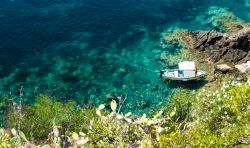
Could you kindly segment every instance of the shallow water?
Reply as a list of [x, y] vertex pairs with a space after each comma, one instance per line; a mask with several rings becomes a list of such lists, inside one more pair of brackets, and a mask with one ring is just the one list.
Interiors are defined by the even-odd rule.
[[151, 112], [167, 102], [171, 95], [171, 88], [162, 82], [157, 71], [165, 66], [159, 59], [161, 53], [167, 50], [176, 50], [178, 49], [161, 48], [161, 38], [164, 33], [173, 28], [184, 28], [190, 30], [201, 30], [218, 29], [218, 25], [212, 21], [221, 17], [221, 13], [232, 13], [239, 19], [243, 21], [250, 21], [250, 9], [248, 0], [200, 0], [107, 0], [103, 1], [99, 0], [1, 0], [0, 3], [0, 32], [1, 36], [0, 43], [0, 96], [11, 94], [13, 98], [18, 99], [20, 86], [24, 87], [25, 102], [30, 103], [35, 100], [34, 96], [41, 93], [46, 94], [63, 101], [73, 100], [77, 101], [80, 105], [97, 105], [101, 103], [109, 103], [113, 95], [127, 97], [123, 110], [129, 110], [139, 114], [142, 112]]

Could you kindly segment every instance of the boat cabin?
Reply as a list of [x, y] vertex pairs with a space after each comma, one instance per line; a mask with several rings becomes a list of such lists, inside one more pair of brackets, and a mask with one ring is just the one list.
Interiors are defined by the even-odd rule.
[[180, 80], [184, 81], [197, 79], [202, 77], [205, 76], [205, 72], [200, 70], [197, 70], [193, 61], [186, 61], [178, 63], [179, 69], [167, 69], [162, 71], [162, 76], [165, 78], [175, 80]]

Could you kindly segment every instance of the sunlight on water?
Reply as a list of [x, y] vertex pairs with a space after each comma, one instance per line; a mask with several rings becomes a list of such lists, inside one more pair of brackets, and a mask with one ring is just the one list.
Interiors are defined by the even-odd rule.
[[[0, 43], [1, 58], [0, 71], [0, 92], [2, 97], [11, 93], [13, 98], [18, 99], [19, 90], [22, 85], [24, 87], [25, 103], [31, 103], [35, 101], [34, 96], [41, 93], [46, 94], [62, 101], [73, 100], [77, 101], [79, 105], [98, 105], [101, 103], [108, 103], [117, 96], [127, 97], [123, 110], [129, 110], [139, 114], [143, 112], [150, 112], [159, 108], [168, 101], [171, 95], [171, 88], [162, 81], [159, 76], [159, 72], [165, 65], [160, 59], [162, 53], [170, 55], [179, 48], [168, 44], [166, 48], [162, 48], [161, 41], [164, 33], [174, 28], [193, 30], [201, 29], [205, 30], [214, 29], [220, 29], [219, 20], [225, 18], [225, 14], [228, 16], [226, 21], [249, 21], [249, 4], [248, 0], [236, 3], [223, 0], [219, 2], [213, 1], [203, 0], [199, 2], [192, 0], [185, 1], [181, 0], [155, 1], [151, 0], [141, 1], [121, 1], [115, 2], [110, 0], [106, 1], [88, 1], [70, 0], [66, 2], [53, 1], [40, 1], [17, 0], [13, 1], [0, 1], [0, 33], [2, 36]], [[173, 59], [168, 59], [173, 65], [178, 63], [178, 57], [173, 56]]]

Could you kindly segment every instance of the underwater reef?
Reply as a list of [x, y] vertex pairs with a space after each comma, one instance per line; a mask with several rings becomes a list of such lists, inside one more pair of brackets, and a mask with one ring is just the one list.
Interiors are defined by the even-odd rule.
[[250, 111], [249, 107], [250, 103], [250, 72], [246, 83], [240, 77], [236, 78], [228, 75], [221, 80], [221, 86], [217, 87], [207, 87], [196, 91], [190, 92], [184, 90], [172, 97], [172, 103], [149, 116], [145, 114], [139, 116], [129, 112], [124, 113], [120, 112], [123, 105], [113, 100], [108, 104], [101, 104], [96, 108], [83, 108], [75, 109], [76, 102], [61, 103], [43, 95], [38, 96], [38, 100], [34, 105], [27, 107], [18, 104], [9, 106], [7, 116], [8, 129], [0, 128], [0, 147], [48, 148], [52, 147], [61, 148], [67, 147], [71, 148], [76, 147], [128, 147], [139, 148], [143, 147], [147, 148], [184, 147], [248, 147], [250, 144]]
[[[120, 20], [111, 26], [109, 22], [105, 25], [106, 19], [114, 20], [111, 18], [100, 19], [98, 24], [92, 28], [97, 34], [92, 33], [90, 28], [95, 24], [89, 24], [87, 31], [82, 29], [83, 25], [79, 25], [75, 32], [71, 32], [68, 39], [51, 43], [46, 50], [28, 54], [16, 65], [0, 65], [0, 70], [5, 72], [0, 79], [0, 109], [1, 114], [0, 147], [38, 147], [45, 148], [54, 147], [58, 148], [63, 147], [152, 147], [242, 147], [250, 145], [250, 99], [250, 73], [245, 75], [230, 73], [224, 73], [213, 78], [216, 73], [216, 66], [232, 67], [250, 60], [250, 29], [248, 12], [250, 4], [250, 0], [244, 0], [241, 5], [235, 2], [227, 1], [227, 3], [221, 2], [211, 5], [212, 1], [207, 3], [209, 5], [190, 7], [198, 2], [193, 0], [185, 1], [189, 4], [188, 9], [178, 6], [184, 6], [181, 0], [172, 0], [178, 7], [167, 4], [161, 9], [162, 5], [158, 4], [154, 9], [148, 8], [146, 12], [150, 14], [144, 19], [146, 13], [140, 12], [144, 15], [134, 19], [142, 18], [142, 22], [134, 24], [128, 27], [132, 20], [128, 19], [128, 23], [120, 23], [129, 18], [126, 14], [133, 15], [117, 6], [115, 14], [123, 14], [114, 19]], [[172, 69], [180, 62], [186, 60], [192, 60], [196, 62], [198, 68], [207, 72], [209, 81], [191, 83], [187, 85], [178, 83], [164, 83], [160, 77], [158, 71], [165, 66]], [[54, 5], [47, 8], [43, 8], [41, 14], [47, 17], [53, 14], [66, 15], [67, 20], [74, 22], [69, 12], [74, 7], [81, 10], [77, 3], [73, 5]], [[143, 23], [148, 22], [155, 24], [160, 20], [158, 27], [153, 28]], [[92, 19], [92, 14], [77, 12], [77, 16], [87, 16]], [[117, 28], [117, 34], [112, 34], [111, 28], [115, 28], [120, 25], [126, 28]], [[246, 6], [241, 8], [243, 15], [232, 7], [237, 6]], [[107, 4], [108, 12], [113, 4]], [[67, 24], [72, 31], [72, 24]], [[57, 21], [62, 22], [63, 16]], [[59, 13], [53, 9], [60, 9]], [[228, 9], [225, 5], [232, 6]], [[177, 14], [168, 15], [173, 12]], [[176, 18], [181, 18], [177, 22]]]

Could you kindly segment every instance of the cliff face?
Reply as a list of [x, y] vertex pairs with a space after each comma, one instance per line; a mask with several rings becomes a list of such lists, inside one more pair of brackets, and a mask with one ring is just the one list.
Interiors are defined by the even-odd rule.
[[191, 32], [192, 37], [194, 38], [195, 42], [194, 48], [202, 52], [207, 53], [207, 54], [212, 62], [217, 63], [232, 63], [234, 64], [243, 63], [250, 60], [250, 27], [243, 27], [238, 30], [238, 31], [231, 33], [224, 33], [218, 32], [214, 30], [208, 32], [204, 31]]

